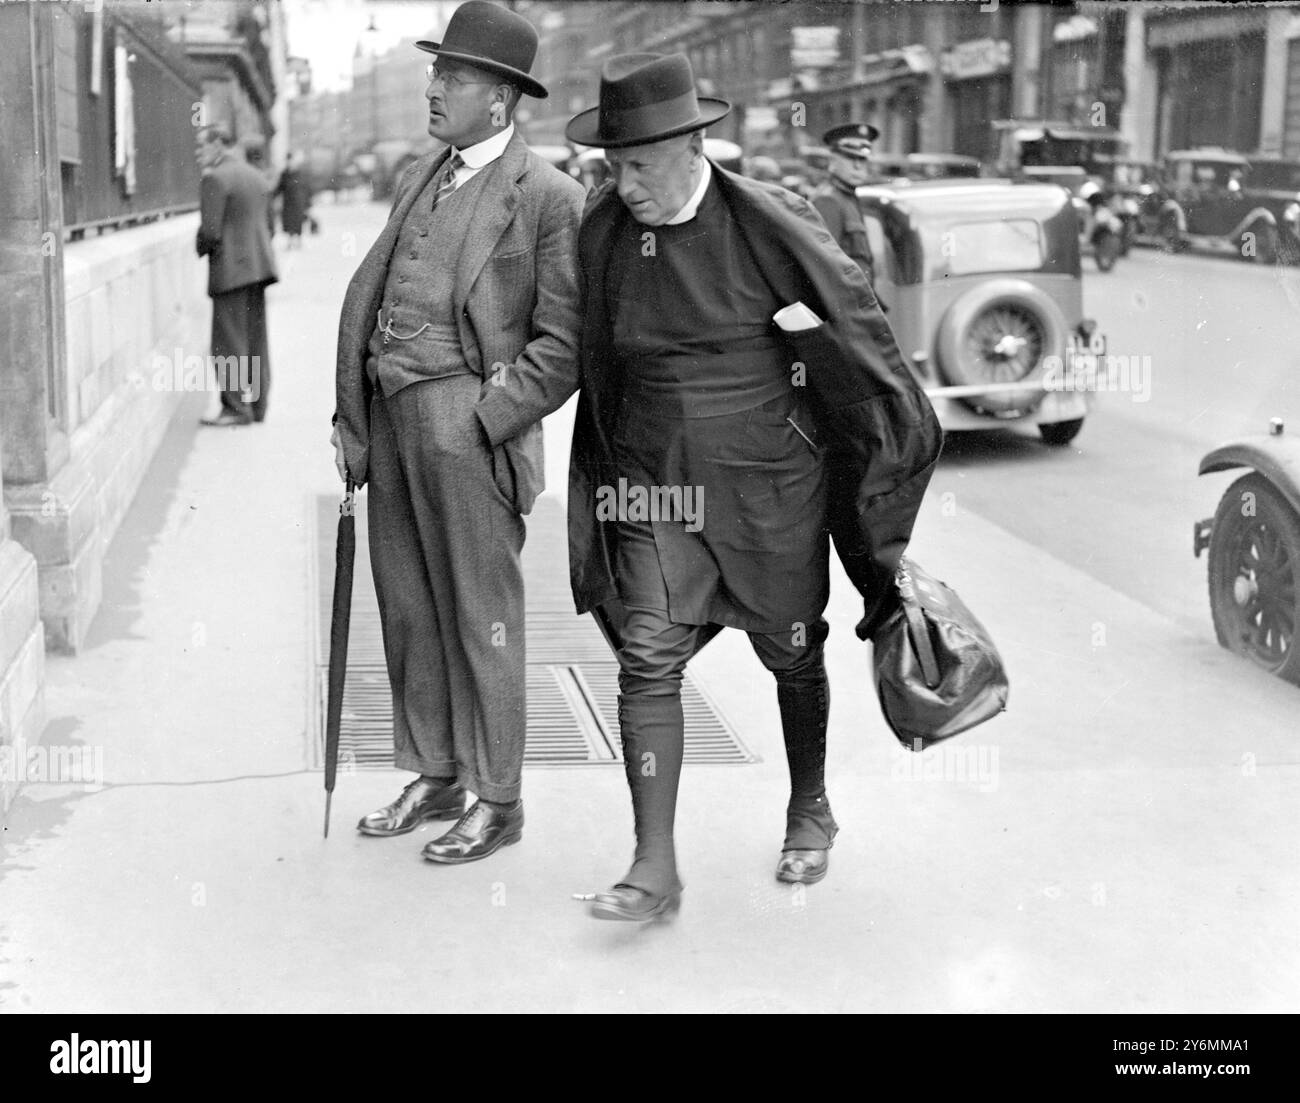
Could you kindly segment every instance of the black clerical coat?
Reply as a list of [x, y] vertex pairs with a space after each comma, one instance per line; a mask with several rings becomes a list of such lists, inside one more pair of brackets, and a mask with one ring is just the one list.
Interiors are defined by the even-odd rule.
[[[783, 305], [801, 301], [824, 321], [818, 328], [790, 334], [772, 330], [789, 348], [791, 365], [801, 364], [830, 482], [825, 523], [848, 575], [865, 599], [867, 610], [858, 634], [865, 634], [886, 608], [887, 583], [909, 537], [941, 447], [941, 431], [929, 400], [910, 374], [870, 286], [856, 264], [837, 247], [812, 205], [791, 191], [724, 171], [714, 164], [714, 181], [749, 245], [762, 276]], [[620, 612], [613, 570], [616, 524], [598, 519], [599, 490], [618, 483], [610, 448], [610, 430], [621, 403], [621, 378], [612, 348], [606, 270], [615, 229], [630, 215], [609, 183], [590, 196], [579, 235], [583, 312], [580, 393], [571, 457], [568, 509], [571, 583], [578, 611], [599, 610], [616, 631]]]

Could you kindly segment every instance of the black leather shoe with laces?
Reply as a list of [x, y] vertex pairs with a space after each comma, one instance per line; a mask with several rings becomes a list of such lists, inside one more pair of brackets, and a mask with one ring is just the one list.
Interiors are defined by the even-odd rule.
[[423, 848], [422, 855], [426, 860], [443, 864], [461, 864], [485, 858], [504, 846], [519, 842], [524, 820], [521, 800], [510, 805], [492, 804], [479, 800], [467, 810], [452, 829]]
[[458, 783], [421, 776], [407, 786], [394, 802], [364, 817], [358, 822], [357, 829], [360, 833], [371, 836], [386, 837], [409, 833], [424, 821], [453, 819], [461, 815], [465, 799], [465, 791]]

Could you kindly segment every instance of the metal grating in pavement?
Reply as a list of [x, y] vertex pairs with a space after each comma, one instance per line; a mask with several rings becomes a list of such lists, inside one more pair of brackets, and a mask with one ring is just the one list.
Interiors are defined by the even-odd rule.
[[[528, 519], [528, 536], [523, 557], [526, 599], [527, 693], [527, 738], [524, 761], [527, 766], [622, 763], [617, 716], [617, 664], [593, 618], [573, 614], [567, 579], [567, 538], [560, 503], [543, 498]], [[340, 741], [340, 769], [392, 769], [391, 699], [384, 660], [381, 630], [368, 553], [364, 494], [356, 499], [357, 544], [348, 663]], [[321, 495], [312, 514], [315, 523], [316, 631], [311, 759], [321, 769], [326, 708], [329, 630], [339, 498]], [[688, 671], [683, 682], [686, 763], [727, 764], [757, 762]]]

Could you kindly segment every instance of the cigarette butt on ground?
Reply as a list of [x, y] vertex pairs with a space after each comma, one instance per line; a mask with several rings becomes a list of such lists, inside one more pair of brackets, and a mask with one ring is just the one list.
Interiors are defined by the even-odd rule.
[[572, 899], [578, 901], [591, 901], [595, 899], [595, 893], [572, 893]]

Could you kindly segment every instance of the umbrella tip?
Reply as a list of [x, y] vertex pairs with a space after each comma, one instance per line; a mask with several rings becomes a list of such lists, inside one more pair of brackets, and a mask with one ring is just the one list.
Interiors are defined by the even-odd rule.
[[327, 791], [326, 796], [323, 837], [328, 838], [330, 817], [330, 812], [332, 797], [332, 793]]

